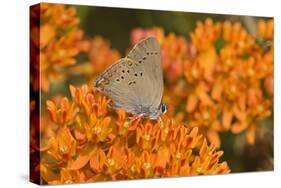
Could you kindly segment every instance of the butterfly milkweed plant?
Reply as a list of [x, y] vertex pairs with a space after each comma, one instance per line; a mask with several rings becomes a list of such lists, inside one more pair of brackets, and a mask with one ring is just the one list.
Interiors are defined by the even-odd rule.
[[[253, 19], [233, 16], [212, 16], [198, 17], [192, 23], [181, 30], [169, 28], [164, 20], [162, 24], [135, 24], [121, 34], [107, 31], [91, 29], [91, 23], [95, 22], [102, 23], [97, 14], [92, 15], [88, 7], [42, 3], [31, 7], [30, 12], [30, 160], [30, 180], [40, 184], [60, 184], [105, 181], [218, 174], [259, 170], [273, 170], [273, 73], [274, 59], [273, 32], [274, 26], [272, 18], [257, 18]], [[164, 89], [163, 100], [168, 106], [167, 113], [161, 115], [161, 121], [132, 116], [122, 109], [114, 109], [110, 107], [111, 99], [102, 94], [94, 87], [93, 82], [97, 76], [123, 56], [139, 41], [150, 36], [156, 37], [160, 45], [164, 79]], [[117, 46], [122, 39], [115, 39], [122, 36], [127, 43]], [[87, 15], [91, 18], [90, 22], [86, 22]]]

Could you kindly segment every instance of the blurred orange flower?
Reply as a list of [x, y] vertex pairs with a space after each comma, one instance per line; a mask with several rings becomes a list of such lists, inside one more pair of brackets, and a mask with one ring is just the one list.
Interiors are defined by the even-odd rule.
[[108, 67], [117, 61], [120, 57], [119, 53], [115, 50], [110, 48], [110, 43], [101, 37], [95, 37], [90, 43], [90, 45], [88, 55], [89, 59], [92, 64], [93, 68], [93, 74], [96, 75], [100, 73], [106, 69]]
[[[37, 67], [41, 67], [33, 69], [38, 72], [33, 74], [35, 76], [41, 74], [41, 89], [46, 92], [49, 88], [50, 83], [53, 82], [59, 81], [63, 79], [63, 68], [76, 63], [75, 56], [87, 46], [86, 42], [82, 41], [83, 32], [77, 28], [80, 19], [75, 17], [76, 9], [72, 7], [68, 7], [68, 8], [61, 4], [52, 4], [40, 3], [40, 17], [38, 21], [34, 20], [31, 26], [31, 30], [32, 52], [34, 49], [34, 53], [30, 52], [32, 57], [33, 53], [35, 57], [36, 55], [35, 51], [40, 50], [40, 56], [32, 58], [32, 66]], [[38, 78], [32, 78], [33, 82], [36, 82]]]
[[259, 20], [258, 25], [258, 36], [266, 39], [270, 39], [273, 40], [274, 34], [274, 23], [273, 19], [267, 21], [263, 20]]
[[114, 49], [111, 48], [109, 41], [105, 40], [102, 36], [97, 36], [93, 38], [85, 41], [84, 40], [83, 47], [83, 53], [85, 53], [87, 57], [87, 61], [76, 65], [69, 68], [68, 75], [81, 75], [86, 76], [86, 77], [89, 81], [93, 81], [94, 77], [95, 78], [103, 71], [118, 60], [120, 59], [120, 55], [118, 51]]
[[[203, 22], [199, 21], [194, 31], [190, 34], [191, 42], [189, 43], [182, 37], [176, 36], [172, 32], [165, 36], [163, 30], [159, 28], [145, 29], [142, 30], [139, 28], [132, 31], [131, 40], [133, 42], [151, 35], [156, 37], [160, 41], [165, 80], [166, 80], [165, 87], [164, 100], [168, 105], [169, 109], [168, 113], [173, 116], [178, 112], [185, 109], [186, 113], [184, 120], [191, 126], [195, 127], [199, 127], [201, 132], [205, 134], [209, 140], [219, 147], [220, 143], [219, 132], [231, 130], [235, 134], [239, 133], [244, 130], [247, 130], [247, 141], [253, 145], [255, 132], [257, 127], [257, 120], [267, 118], [272, 114], [271, 109], [273, 97], [273, 44], [273, 21], [259, 21], [257, 37], [250, 35], [239, 22], [233, 23], [228, 21], [222, 22], [214, 22], [208, 18]], [[262, 102], [262, 107], [263, 115], [251, 115], [255, 111], [257, 101]], [[247, 117], [247, 120], [240, 121], [239, 116]], [[263, 42], [257, 42], [261, 37]], [[187, 104], [183, 107], [183, 101]]]
[[203, 51], [211, 49], [209, 48], [214, 48], [214, 44], [216, 40], [220, 37], [220, 35], [222, 24], [219, 22], [213, 23], [213, 21], [209, 18], [207, 18], [203, 24], [201, 21], [197, 21], [197, 25], [193, 32], [190, 34], [192, 43], [199, 51]]

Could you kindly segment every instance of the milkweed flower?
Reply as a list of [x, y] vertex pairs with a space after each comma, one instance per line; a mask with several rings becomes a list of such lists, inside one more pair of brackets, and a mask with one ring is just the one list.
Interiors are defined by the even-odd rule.
[[[41, 150], [41, 165], [42, 181], [49, 184], [100, 181], [126, 179], [153, 178], [158, 177], [185, 176], [208, 174], [218, 174], [227, 173], [230, 171], [226, 162], [221, 162], [220, 158], [223, 152], [216, 150], [213, 144], [209, 145], [205, 138], [198, 133], [198, 128], [190, 129], [168, 116], [163, 115], [163, 125], [157, 121], [138, 119], [128, 120], [128, 115], [125, 111], [108, 109], [109, 99], [99, 93], [93, 88], [84, 85], [80, 87], [70, 86], [72, 99], [63, 98], [57, 102], [47, 101], [47, 107], [50, 119], [53, 124], [48, 124], [52, 127], [53, 133], [49, 138], [42, 137], [42, 142], [47, 143], [44, 150]], [[75, 114], [72, 109], [77, 109]], [[200, 151], [198, 154], [194, 151]]]
[[88, 57], [90, 62], [92, 65], [93, 74], [96, 75], [100, 73], [106, 69], [108, 67], [114, 63], [119, 59], [120, 59], [120, 55], [118, 51], [114, 49], [111, 49], [110, 44], [110, 43], [103, 38], [99, 36], [95, 37], [90, 41], [90, 43], [88, 53]]
[[[73, 7], [66, 7], [61, 4], [51, 4], [41, 3], [38, 9], [37, 15], [41, 15], [40, 16], [31, 21], [31, 57], [31, 62], [35, 72], [37, 73], [31, 74], [35, 76], [40, 74], [41, 78], [41, 89], [46, 92], [48, 90], [50, 83], [63, 80], [63, 69], [71, 65], [76, 64], [75, 56], [87, 46], [87, 42], [82, 41], [83, 35], [83, 31], [78, 29], [79, 18], [75, 17], [76, 15], [76, 9]], [[31, 78], [34, 82], [38, 81], [38, 78]], [[33, 88], [37, 90], [39, 88]], [[38, 53], [39, 50], [39, 56], [37, 55]], [[33, 84], [34, 86], [37, 84]]]
[[258, 36], [264, 38], [273, 40], [274, 34], [274, 21], [271, 19], [267, 21], [263, 20], [259, 20], [258, 23]]
[[69, 68], [68, 75], [80, 75], [84, 76], [87, 80], [92, 81], [103, 71], [114, 63], [118, 61], [120, 58], [120, 53], [115, 49], [111, 48], [110, 43], [109, 41], [105, 39], [101, 36], [95, 36], [95, 37], [88, 39], [83, 42], [83, 50], [80, 51], [87, 57], [85, 61]]
[[[218, 132], [231, 131], [235, 134], [245, 131], [247, 136], [248, 143], [254, 144], [254, 136], [258, 125], [257, 121], [268, 117], [272, 114], [271, 109], [273, 97], [273, 20], [266, 21], [262, 20], [258, 22], [257, 27], [258, 33], [255, 35], [250, 35], [244, 27], [238, 22], [233, 23], [229, 21], [221, 22], [214, 22], [209, 18], [204, 21], [198, 22], [194, 31], [190, 33], [191, 43], [184, 38], [169, 32], [166, 37], [163, 30], [159, 28], [145, 29], [137, 29], [132, 31], [131, 40], [133, 44], [136, 39], [144, 38], [151, 35], [156, 37], [159, 41], [161, 47], [161, 51], [165, 81], [165, 90], [163, 98], [168, 105], [169, 109], [168, 113], [174, 116], [177, 112], [182, 110], [186, 113], [184, 120], [190, 126], [194, 126], [199, 127], [201, 132], [205, 134], [208, 139], [219, 147], [221, 142]], [[261, 115], [250, 115], [256, 108], [257, 101], [261, 102]], [[241, 120], [242, 116], [248, 119]]]
[[56, 104], [52, 101], [46, 101], [47, 109], [49, 111], [51, 118], [52, 121], [58, 124], [64, 125], [65, 124], [69, 123], [69, 121], [71, 121], [75, 115], [75, 107], [74, 105], [69, 103], [68, 99], [66, 97], [62, 99], [59, 104]]

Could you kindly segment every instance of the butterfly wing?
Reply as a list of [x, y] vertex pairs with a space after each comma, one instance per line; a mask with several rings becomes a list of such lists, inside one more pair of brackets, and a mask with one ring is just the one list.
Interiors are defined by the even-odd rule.
[[127, 59], [123, 58], [117, 62], [107, 69], [99, 76], [95, 79], [94, 85], [98, 90], [110, 98], [112, 107], [117, 108], [124, 108], [127, 112], [134, 113], [137, 104], [135, 102], [137, 97], [133, 90], [131, 90], [128, 86], [129, 79], [125, 71], [127, 71], [126, 66], [126, 60]]
[[157, 109], [160, 104], [162, 99], [163, 89], [163, 74], [162, 67], [160, 50], [160, 46], [157, 40], [153, 36], [145, 39], [140, 42], [131, 50], [127, 56], [127, 58], [131, 59], [139, 65], [138, 68], [142, 70], [145, 78], [148, 78], [143, 80], [142, 85], [145, 87], [145, 91], [142, 91], [143, 95], [139, 96], [142, 98], [140, 100], [143, 105], [152, 109]]
[[161, 102], [163, 90], [163, 77], [160, 53], [160, 47], [155, 38], [147, 38], [136, 45], [129, 53], [126, 57], [121, 59], [106, 70], [96, 79], [94, 84], [96, 88], [111, 99], [113, 107], [118, 108], [122, 108], [131, 113], [136, 114], [145, 114], [147, 117], [151, 111], [157, 109]]

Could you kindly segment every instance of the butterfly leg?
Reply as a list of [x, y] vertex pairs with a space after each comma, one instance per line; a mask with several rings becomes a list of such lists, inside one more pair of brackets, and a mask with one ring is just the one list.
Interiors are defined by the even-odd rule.
[[158, 118], [158, 120], [161, 128], [164, 124], [163, 121], [161, 117]]
[[142, 117], [143, 117], [142, 113], [141, 115], [135, 115], [131, 117], [128, 117], [129, 121], [130, 121], [130, 125], [132, 125], [136, 122], [138, 122], [141, 118]]

